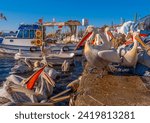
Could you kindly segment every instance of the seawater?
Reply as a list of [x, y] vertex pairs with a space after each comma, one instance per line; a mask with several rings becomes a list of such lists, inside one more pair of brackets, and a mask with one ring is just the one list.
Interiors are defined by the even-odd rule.
[[4, 79], [9, 76], [9, 72], [10, 72], [12, 67], [14, 66], [15, 62], [16, 61], [12, 58], [6, 58], [2, 57], [2, 59], [0, 56], [0, 83], [1, 83], [6, 80]]

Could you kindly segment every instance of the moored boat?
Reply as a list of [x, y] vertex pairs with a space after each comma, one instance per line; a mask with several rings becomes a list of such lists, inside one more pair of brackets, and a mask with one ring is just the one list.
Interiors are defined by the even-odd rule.
[[[61, 53], [53, 53], [46, 55], [46, 58], [47, 62], [48, 62], [54, 65], [62, 65], [62, 64], [65, 60], [69, 62], [69, 64], [73, 64], [74, 60], [74, 58], [75, 54], [73, 53], [69, 53], [61, 52], [63, 53], [59, 52]], [[31, 53], [33, 54], [27, 53], [20, 53], [20, 52], [14, 55], [16, 56], [14, 58], [17, 60], [24, 59], [28, 58], [26, 59], [29, 59], [34, 62], [34, 61], [38, 61], [36, 60], [41, 61], [43, 59], [42, 54], [36, 53]]]
[[7, 36], [3, 38], [0, 38], [0, 52], [1, 56], [3, 54], [7, 55], [5, 54], [12, 56], [16, 54], [21, 48], [22, 52], [31, 52], [31, 47], [35, 47], [36, 49], [36, 51], [40, 51], [40, 48], [36, 47], [35, 46], [32, 42], [35, 38], [35, 34], [36, 30], [39, 30], [41, 28], [40, 25], [36, 24], [30, 25], [27, 25], [23, 24], [19, 26], [16, 36]]
[[[32, 54], [33, 52], [35, 53], [39, 53], [41, 52], [40, 47], [42, 45], [36, 45], [33, 41], [37, 40], [36, 33], [37, 31], [41, 30], [41, 33], [43, 29], [44, 30], [43, 33], [45, 33], [45, 29], [44, 25], [42, 30], [42, 24], [23, 24], [19, 26], [17, 33], [15, 36], [12, 36], [0, 37], [0, 56], [6, 56], [14, 57], [15, 54], [19, 52], [20, 49], [23, 53], [28, 53]], [[46, 49], [50, 50], [54, 53], [57, 53], [61, 51], [62, 49], [65, 52], [72, 53], [74, 52], [76, 56], [77, 55], [82, 55], [82, 49], [80, 49], [76, 51], [74, 51], [75, 45], [76, 47], [76, 43], [72, 43], [66, 44], [62, 42], [51, 43], [49, 44], [46, 39], [44, 40]], [[44, 38], [43, 36], [42, 38]]]

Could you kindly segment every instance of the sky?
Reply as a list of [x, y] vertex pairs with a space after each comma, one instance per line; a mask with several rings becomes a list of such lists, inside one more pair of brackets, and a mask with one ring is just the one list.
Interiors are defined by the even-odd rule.
[[55, 18], [57, 22], [58, 21], [62, 21], [73, 20], [77, 20], [81, 21], [83, 17], [89, 20], [89, 24], [91, 25], [100, 26], [107, 24], [107, 25], [111, 25], [112, 21], [115, 25], [120, 23], [120, 19], [121, 17], [125, 19], [126, 21], [131, 20], [133, 20], [135, 13], [136, 15], [137, 12], [139, 17], [143, 17], [150, 14], [150, 0], [97, 0], [0, 0], [0, 13], [2, 13], [7, 17], [7, 21], [1, 20], [0, 21], [0, 31], [11, 30], [17, 30], [18, 27], [20, 23], [31, 24], [37, 22], [39, 18], [43, 18], [45, 22], [52, 21], [52, 18]]

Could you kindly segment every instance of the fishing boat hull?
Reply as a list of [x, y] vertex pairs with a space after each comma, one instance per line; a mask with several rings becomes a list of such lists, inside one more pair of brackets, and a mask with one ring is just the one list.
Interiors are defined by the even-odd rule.
[[74, 50], [77, 44], [73, 43], [75, 44], [69, 44], [57, 43], [55, 44], [51, 44], [46, 47], [47, 48], [51, 50], [53, 51], [51, 52], [58, 53], [61, 51], [68, 53], [75, 53], [76, 56], [79, 56], [83, 54], [83, 48], [82, 47], [79, 49], [75, 51], [76, 50]]
[[[0, 37], [0, 55], [2, 56], [6, 56], [14, 57], [14, 55], [20, 51], [24, 53], [30, 53], [32, 54], [34, 52], [40, 53], [40, 47], [42, 44], [43, 38], [42, 40], [41, 36], [39, 40], [37, 31], [38, 32], [42, 34], [40, 30], [42, 28], [40, 24], [34, 24], [30, 25], [26, 24], [21, 24], [23, 25], [20, 25], [17, 32], [15, 36], [7, 36], [3, 38], [4, 37]], [[59, 53], [61, 51], [69, 53], [75, 53], [75, 55], [82, 55], [82, 50], [80, 50], [74, 51], [75, 46], [76, 48], [76, 43], [72, 43], [66, 44], [62, 41], [55, 43], [51, 43], [45, 40], [44, 41], [46, 46], [44, 47], [48, 50], [52, 51], [52, 53]], [[37, 43], [37, 40], [40, 41], [40, 43]]]
[[[14, 57], [15, 54], [19, 52], [20, 49], [23, 53], [33, 53], [31, 51], [31, 47], [29, 46], [20, 46], [10, 45], [0, 44], [0, 55], [3, 56], [8, 55], [6, 56]], [[34, 47], [34, 52], [40, 52], [40, 48], [38, 48]]]
[[[27, 54], [31, 53], [29, 54], [40, 53], [41, 51], [39, 47], [22, 46], [8, 45], [0, 44], [0, 56], [5, 56], [14, 57], [14, 55], [20, 51], [23, 53], [29, 53]], [[68, 53], [72, 53], [74, 52], [76, 56], [78, 56], [82, 55], [83, 51], [82, 53], [83, 49], [80, 49], [76, 51], [74, 51], [74, 49], [76, 45], [74, 44], [64, 45], [66, 44], [53, 44], [49, 46], [46, 46], [47, 51], [48, 50], [51, 50], [52, 53], [59, 53], [61, 51]]]
[[[69, 64], [73, 64], [74, 62], [74, 58], [75, 54], [73, 53], [61, 53], [55, 54], [57, 53], [52, 53], [46, 56], [46, 58], [47, 62], [52, 64], [55, 65], [62, 65], [62, 64], [65, 60], [69, 62]], [[18, 60], [27, 58], [31, 60], [32, 62], [39, 61], [43, 60], [42, 55], [38, 53], [33, 53], [32, 55], [27, 53], [26, 54], [20, 53], [16, 53], [14, 58], [16, 59], [14, 60]]]

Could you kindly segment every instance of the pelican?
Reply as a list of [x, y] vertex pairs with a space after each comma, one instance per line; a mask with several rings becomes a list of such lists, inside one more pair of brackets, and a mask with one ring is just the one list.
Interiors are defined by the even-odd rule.
[[[0, 97], [1, 97], [5, 98], [9, 100], [8, 102], [18, 103], [21, 102], [19, 103], [24, 102], [37, 102], [37, 96], [36, 98], [35, 94], [33, 90], [30, 90], [20, 85], [16, 84], [11, 81], [6, 81], [3, 86], [0, 90]], [[0, 105], [2, 105], [1, 103]]]
[[[91, 28], [91, 25], [90, 28], [89, 26], [85, 32], [85, 34], [82, 39], [78, 44], [75, 49], [76, 50], [85, 40], [89, 40], [87, 41], [86, 41], [84, 49], [84, 53], [87, 60], [89, 64], [90, 64], [95, 67], [101, 71], [100, 76], [102, 77], [106, 69], [110, 63], [120, 63], [120, 58], [118, 54], [115, 50], [111, 49], [110, 48], [109, 41], [104, 41], [108, 39], [105, 38], [105, 40], [103, 38], [104, 43], [96, 48], [93, 46], [91, 46], [89, 38], [92, 34], [94, 29], [94, 27]], [[103, 37], [105, 36], [101, 34]]]
[[29, 68], [33, 69], [33, 65], [30, 60], [29, 58], [25, 58], [25, 62], [28, 66]]
[[123, 34], [127, 36], [130, 31], [134, 31], [133, 27], [134, 23], [133, 21], [127, 21], [129, 22], [125, 22], [122, 26], [117, 28], [117, 32]]
[[136, 41], [137, 39], [139, 43], [140, 41], [140, 43], [145, 51], [146, 51], [149, 56], [150, 56], [150, 46], [145, 44], [144, 41], [139, 37], [141, 36], [136, 36]]
[[104, 31], [105, 36], [106, 34], [107, 39], [110, 43], [111, 44], [111, 48], [119, 49], [117, 48], [122, 45], [125, 41], [125, 35], [123, 34], [112, 31], [111, 32], [111, 28], [110, 27], [106, 27]]
[[138, 48], [139, 42], [142, 46], [146, 46], [144, 42], [143, 42], [139, 36], [139, 33], [137, 32], [133, 32], [133, 42], [134, 42], [133, 46], [130, 50], [124, 49], [123, 48], [124, 52], [122, 55], [122, 61], [121, 65], [129, 67], [134, 67], [134, 69], [136, 65], [138, 60], [138, 51], [137, 46]]
[[144, 52], [140, 52], [138, 55], [138, 63], [142, 64], [150, 68], [150, 57], [145, 50]]
[[134, 44], [131, 50], [127, 51], [122, 58], [122, 62], [121, 65], [129, 67], [135, 67], [138, 59], [138, 55], [137, 51], [138, 43], [136, 39], [135, 40], [135, 36], [137, 36], [137, 33], [133, 33], [133, 36]]
[[114, 38], [115, 38], [111, 32], [110, 29], [110, 27], [106, 27], [104, 30], [104, 34], [106, 35], [107, 39], [109, 42]]
[[59, 75], [60, 77], [60, 72], [59, 72], [54, 69], [52, 64], [47, 62], [46, 58], [47, 57], [43, 56], [43, 60], [41, 61], [35, 61], [34, 64], [34, 70], [35, 70], [40, 67], [42, 66], [40, 65], [46, 65], [45, 69], [44, 70], [47, 74], [48, 72], [49, 77], [51, 77], [54, 81]]
[[30, 77], [26, 78], [21, 77], [14, 75], [10, 75], [12, 76], [8, 77], [2, 88], [0, 90], [0, 97], [4, 97], [2, 99], [6, 98], [6, 99], [10, 100], [10, 102], [18, 103], [27, 102], [40, 102], [40, 101], [48, 99], [48, 97], [52, 94], [53, 90], [53, 88], [55, 85], [55, 83], [52, 78], [51, 79], [45, 71], [44, 73], [44, 70], [46, 66], [44, 66], [38, 70], [33, 74]]
[[137, 35], [136, 40], [138, 40], [142, 46], [145, 50], [139, 53], [138, 56], [138, 63], [142, 64], [150, 68], [150, 47], [144, 43], [144, 41], [138, 36]]
[[20, 73], [19, 74], [30, 72], [33, 71], [33, 66], [30, 60], [31, 59], [25, 58], [25, 60], [21, 60], [17, 62], [19, 63], [17, 64], [12, 68], [10, 73], [14, 73], [12, 74], [16, 73]]
[[102, 29], [96, 28], [94, 26], [90, 25], [91, 26], [88, 26], [82, 39], [77, 45], [75, 49], [75, 50], [79, 48], [84, 42], [84, 41], [89, 40], [89, 41], [92, 45], [94, 41], [96, 45], [93, 46], [94, 48], [98, 50], [102, 50], [111, 49], [111, 44], [107, 39], [106, 34], [105, 36], [106, 31], [105, 30], [105, 34]]
[[68, 61], [66, 60], [65, 59], [61, 67], [61, 68], [63, 72], [68, 72], [70, 68], [70, 65]]

